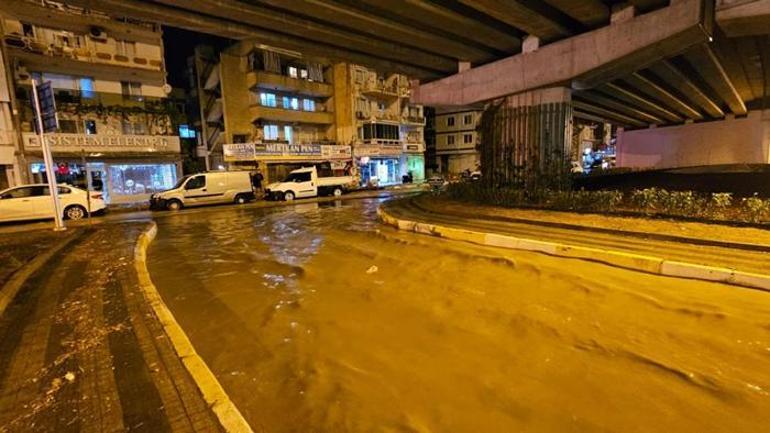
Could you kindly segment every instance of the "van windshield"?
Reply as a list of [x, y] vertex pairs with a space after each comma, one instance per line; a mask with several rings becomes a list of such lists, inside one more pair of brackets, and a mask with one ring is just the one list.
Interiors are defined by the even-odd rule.
[[179, 179], [172, 189], [176, 189], [181, 188], [185, 181], [191, 177], [190, 175], [186, 175]]
[[311, 181], [311, 172], [291, 172], [284, 180], [284, 182], [307, 182]]

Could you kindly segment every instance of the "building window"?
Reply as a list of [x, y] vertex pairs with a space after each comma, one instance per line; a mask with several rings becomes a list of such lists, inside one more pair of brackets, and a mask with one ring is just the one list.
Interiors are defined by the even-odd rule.
[[121, 86], [122, 94], [127, 97], [141, 97], [142, 94], [141, 83], [137, 82], [122, 81]]
[[182, 124], [180, 125], [179, 126], [179, 134], [180, 138], [196, 138], [196, 130], [189, 127], [190, 126], [186, 124]]
[[84, 130], [85, 134], [89, 135], [93, 135], [97, 134], [97, 130], [96, 123], [94, 120], [85, 120], [84, 123]]
[[290, 66], [288, 69], [288, 75], [293, 78], [298, 78], [298, 68], [293, 66]]
[[261, 92], [260, 95], [260, 104], [263, 106], [271, 107], [275, 107], [277, 106], [276, 101], [276, 95], [272, 93], [267, 93]]
[[303, 68], [301, 69], [300, 70], [300, 78], [304, 79], [308, 79], [308, 70], [304, 68]]
[[59, 119], [59, 131], [62, 133], [78, 133], [78, 130], [76, 121], [72, 120]]
[[82, 97], [90, 99], [95, 97], [94, 87], [94, 83], [92, 78], [88, 77], [81, 77], [80, 80], [79, 85]]
[[465, 144], [469, 144], [473, 143], [473, 135], [471, 134], [464, 134], [463, 137], [463, 143]]
[[285, 96], [283, 98], [283, 109], [299, 110], [299, 102], [298, 98], [294, 97], [292, 98]]
[[455, 124], [455, 118], [454, 116], [450, 116], [446, 118], [446, 125], [449, 126], [454, 126]]
[[378, 107], [380, 111], [385, 111], [386, 107], [385, 103], [381, 102], [378, 102]]
[[136, 52], [136, 46], [135, 42], [131, 41], [121, 40], [116, 40], [116, 54], [131, 58], [135, 56]]
[[123, 120], [122, 125], [123, 135], [146, 135], [146, 128], [144, 122], [134, 122]]
[[447, 145], [454, 145], [455, 143], [455, 136], [451, 135], [450, 135], [446, 137], [447, 139]]
[[288, 142], [288, 143], [292, 143], [294, 142], [293, 137], [293, 130], [292, 126], [290, 126], [286, 125], [285, 127], [284, 125], [284, 140]]
[[263, 129], [264, 140], [278, 140], [278, 126], [276, 125], [265, 125], [264, 124]]
[[464, 125], [471, 125], [473, 122], [473, 115], [471, 114], [466, 114], [465, 116], [464, 114], [463, 121]]
[[117, 196], [128, 196], [140, 194], [148, 194], [172, 188], [176, 181], [176, 166], [172, 164], [119, 164], [109, 166], [109, 171], [111, 182], [110, 194]]
[[304, 99], [303, 102], [303, 110], [306, 111], [315, 111], [315, 101], [310, 99]]
[[250, 137], [246, 134], [233, 134], [233, 143], [247, 143], [249, 138]]
[[399, 140], [400, 138], [399, 126], [397, 125], [382, 124], [376, 123], [368, 123], [363, 125], [362, 131], [363, 139], [366, 140], [376, 139], [393, 140]]

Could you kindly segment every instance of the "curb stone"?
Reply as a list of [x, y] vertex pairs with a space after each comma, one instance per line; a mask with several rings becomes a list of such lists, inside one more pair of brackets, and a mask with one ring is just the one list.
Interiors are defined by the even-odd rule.
[[770, 275], [744, 272], [733, 269], [701, 265], [690, 263], [668, 260], [658, 257], [587, 247], [534, 240], [499, 234], [472, 231], [400, 219], [391, 215], [380, 206], [377, 213], [382, 222], [402, 230], [442, 237], [447, 239], [463, 241], [481, 245], [544, 253], [550, 255], [598, 262], [616, 267], [665, 276], [723, 283], [767, 291], [770, 291]]
[[141, 288], [145, 297], [151, 306], [173, 346], [175, 351], [200, 390], [204, 399], [216, 416], [224, 430], [229, 433], [253, 433], [253, 431], [209, 368], [196, 352], [192, 344], [162, 299], [151, 279], [146, 265], [146, 253], [150, 243], [154, 240], [157, 233], [157, 225], [153, 222], [147, 230], [140, 235], [134, 253], [136, 270]]

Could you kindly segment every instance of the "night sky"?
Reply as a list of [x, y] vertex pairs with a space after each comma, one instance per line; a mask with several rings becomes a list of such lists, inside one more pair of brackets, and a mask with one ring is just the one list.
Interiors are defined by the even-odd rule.
[[195, 46], [201, 44], [208, 44], [223, 47], [229, 45], [232, 41], [222, 38], [172, 27], [163, 26], [163, 31], [164, 51], [167, 70], [167, 77], [168, 83], [174, 87], [182, 87], [186, 88], [188, 84], [185, 80], [185, 73], [187, 58], [193, 55]]

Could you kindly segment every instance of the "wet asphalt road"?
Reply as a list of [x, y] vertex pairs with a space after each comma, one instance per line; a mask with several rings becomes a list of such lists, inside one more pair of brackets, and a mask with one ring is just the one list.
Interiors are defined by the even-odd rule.
[[770, 297], [766, 293], [717, 284], [652, 276], [582, 261], [560, 259], [534, 253], [505, 251], [400, 232], [378, 225], [375, 214], [379, 199], [300, 204], [275, 209], [226, 207], [158, 219], [159, 234], [149, 253], [150, 273], [161, 294], [199, 352], [256, 432], [570, 432], [763, 432], [770, 419]]

